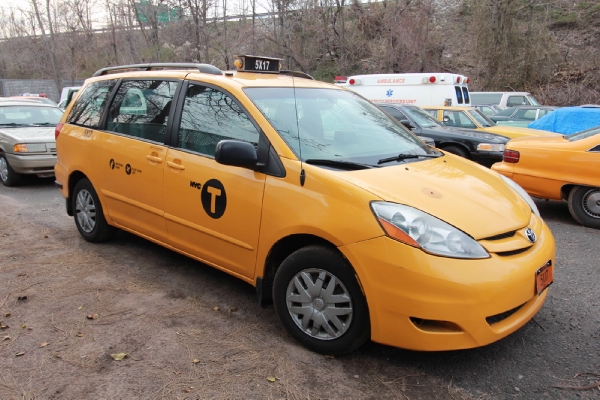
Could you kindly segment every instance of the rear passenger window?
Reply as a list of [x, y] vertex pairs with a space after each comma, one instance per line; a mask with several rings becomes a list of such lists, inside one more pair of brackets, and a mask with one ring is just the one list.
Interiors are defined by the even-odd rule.
[[392, 107], [381, 107], [381, 108], [392, 116], [397, 120], [399, 121], [404, 120], [408, 120], [408, 119], [403, 113], [396, 109]]
[[134, 81], [124, 81], [119, 88], [110, 107], [106, 129], [111, 131], [156, 142], [163, 143], [172, 102], [178, 83], [174, 81], [150, 80], [138, 80]]
[[444, 114], [444, 119], [445, 125], [450, 126], [465, 128], [469, 128], [473, 129], [477, 128], [475, 124], [462, 112], [444, 111], [443, 116]]
[[77, 100], [70, 113], [66, 123], [97, 129], [106, 105], [107, 98], [115, 83], [114, 79], [92, 83], [86, 87]]
[[244, 141], [257, 145], [259, 138], [259, 133], [241, 107], [228, 95], [212, 88], [195, 84], [190, 84], [187, 90], [181, 118], [179, 133], [179, 147], [185, 149], [208, 155], [214, 156], [217, 143], [221, 140], [232, 139]]
[[470, 98], [468, 88], [464, 87], [462, 89], [464, 101], [465, 105], [466, 104], [470, 103]]
[[525, 105], [529, 104], [525, 97], [523, 96], [510, 96], [507, 101], [507, 107]]
[[462, 91], [460, 86], [455, 86], [455, 90], [458, 104], [462, 104], [464, 103], [463, 98]]

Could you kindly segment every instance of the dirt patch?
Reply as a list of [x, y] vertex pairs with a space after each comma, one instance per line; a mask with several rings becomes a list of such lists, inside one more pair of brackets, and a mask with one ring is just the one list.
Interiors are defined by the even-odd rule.
[[[201, 398], [230, 399], [234, 398], [339, 399], [347, 398], [378, 399], [384, 398], [423, 399], [471, 398], [466, 392], [416, 368], [405, 368], [370, 356], [372, 351], [385, 355], [388, 348], [370, 343], [348, 357], [329, 357], [310, 352], [296, 343], [281, 326], [272, 308], [260, 309], [252, 287], [228, 275], [122, 231], [107, 244], [89, 244], [80, 237], [71, 218], [65, 214], [62, 202], [34, 210], [5, 196], [0, 195], [0, 321], [0, 399], [31, 398]], [[114, 356], [125, 353], [124, 359], [117, 361]]]

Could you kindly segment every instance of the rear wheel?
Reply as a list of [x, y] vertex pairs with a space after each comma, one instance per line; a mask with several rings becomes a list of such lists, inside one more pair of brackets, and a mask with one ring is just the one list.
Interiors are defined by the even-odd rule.
[[577, 186], [570, 191], [568, 199], [568, 205], [570, 213], [575, 220], [582, 225], [593, 228], [600, 229], [600, 188], [594, 187]]
[[469, 153], [464, 149], [458, 146], [451, 145], [453, 146], [448, 146], [443, 148], [444, 151], [457, 155], [464, 158], [469, 159]]
[[103, 242], [113, 237], [117, 229], [109, 225], [104, 217], [102, 207], [98, 197], [91, 183], [88, 179], [83, 178], [77, 182], [74, 189], [72, 199], [72, 205], [74, 218], [77, 228], [84, 239], [90, 242]]
[[4, 186], [11, 187], [9, 186], [14, 186], [20, 183], [22, 175], [15, 172], [9, 164], [5, 154], [0, 154], [0, 180]]
[[294, 338], [308, 348], [319, 353], [336, 355], [351, 352], [359, 347], [370, 338], [370, 323], [367, 303], [355, 276], [355, 272], [348, 262], [332, 249], [315, 245], [302, 248], [293, 253], [285, 259], [276, 273], [273, 286], [273, 296], [275, 309], [283, 325]]

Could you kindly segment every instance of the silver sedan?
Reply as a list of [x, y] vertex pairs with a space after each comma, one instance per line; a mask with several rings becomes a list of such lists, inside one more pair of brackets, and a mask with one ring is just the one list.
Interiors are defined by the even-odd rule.
[[32, 174], [42, 177], [54, 176], [54, 166], [56, 162], [56, 148], [54, 130], [62, 115], [62, 111], [56, 106], [16, 100], [0, 102], [0, 181], [6, 186], [12, 186], [17, 185], [25, 174]]

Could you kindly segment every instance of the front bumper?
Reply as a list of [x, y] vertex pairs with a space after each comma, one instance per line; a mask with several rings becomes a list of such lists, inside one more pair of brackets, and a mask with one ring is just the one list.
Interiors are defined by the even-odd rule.
[[54, 167], [57, 161], [56, 155], [48, 154], [29, 154], [25, 155], [11, 154], [6, 154], [8, 163], [15, 172], [22, 174], [36, 174], [40, 176], [50, 176], [54, 175]]
[[485, 166], [489, 168], [495, 163], [502, 161], [503, 157], [503, 152], [481, 151], [475, 151], [471, 153], [472, 161]]
[[555, 266], [555, 244], [551, 232], [545, 224], [541, 224], [537, 242], [529, 249], [517, 255], [502, 256], [494, 254], [489, 259], [473, 260], [453, 259], [431, 255], [384, 236], [339, 248], [353, 265], [365, 293], [370, 310], [372, 341], [406, 349], [431, 351], [464, 349], [486, 345], [502, 338], [517, 330], [530, 320], [542, 306], [549, 290], [547, 289], [539, 295], [535, 293], [535, 272], [549, 261]]

